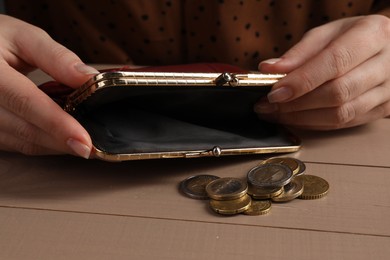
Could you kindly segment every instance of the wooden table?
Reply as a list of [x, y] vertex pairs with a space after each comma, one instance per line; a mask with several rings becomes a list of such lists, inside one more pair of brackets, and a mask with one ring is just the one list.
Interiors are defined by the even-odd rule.
[[[317, 175], [326, 179], [331, 187], [329, 194], [323, 199], [309, 201], [298, 199], [288, 203], [278, 204], [274, 203], [269, 214], [262, 216], [239, 215], [230, 217], [216, 215], [209, 209], [205, 201], [193, 200], [181, 195], [178, 190], [178, 183], [191, 175], [208, 173], [224, 177], [231, 176], [244, 177], [249, 169], [259, 162], [261, 156], [190, 159], [174, 159], [112, 163], [93, 160], [85, 160], [69, 156], [28, 157], [23, 155], [0, 152], [0, 259], [237, 259], [389, 259], [390, 245], [390, 119], [382, 119], [368, 125], [352, 129], [328, 132], [313, 132], [297, 131], [303, 142], [303, 147], [299, 152], [288, 155], [298, 158], [306, 163], [307, 173]], [[30, 75], [37, 83], [46, 79], [40, 72]]]

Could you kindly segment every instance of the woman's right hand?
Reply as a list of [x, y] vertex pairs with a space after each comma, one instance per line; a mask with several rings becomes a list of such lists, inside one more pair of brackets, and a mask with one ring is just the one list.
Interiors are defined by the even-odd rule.
[[80, 86], [94, 74], [99, 72], [95, 69], [86, 65], [72, 52], [56, 42], [45, 32], [41, 29], [17, 19], [4, 15], [0, 15], [0, 150], [14, 151], [30, 155], [53, 154], [61, 154], [66, 153], [80, 156], [86, 158], [90, 156], [92, 144], [89, 136], [85, 129], [71, 116], [65, 112], [33, 83], [24, 75], [37, 67], [42, 70], [61, 83], [74, 88]]

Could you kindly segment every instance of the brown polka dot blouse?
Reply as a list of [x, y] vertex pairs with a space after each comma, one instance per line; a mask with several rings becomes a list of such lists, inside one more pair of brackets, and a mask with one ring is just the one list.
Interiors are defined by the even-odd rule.
[[346, 17], [373, 13], [389, 5], [389, 0], [272, 0], [125, 0], [60, 0], [56, 1], [42, 0], [8, 0], [6, 4], [7, 13], [43, 28], [56, 40], [74, 51], [86, 62], [95, 63], [131, 63], [139, 65], [155, 65], [200, 62], [223, 62], [254, 70], [261, 60], [279, 56], [300, 39], [307, 30], [330, 21]]

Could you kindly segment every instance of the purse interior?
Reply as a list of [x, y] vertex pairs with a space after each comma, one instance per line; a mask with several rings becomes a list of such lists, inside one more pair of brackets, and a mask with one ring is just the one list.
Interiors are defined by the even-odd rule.
[[180, 151], [207, 150], [217, 146], [223, 149], [288, 146], [296, 144], [288, 136], [281, 133], [279, 126], [260, 120], [253, 111], [253, 106], [257, 100], [266, 94], [270, 88], [266, 86], [233, 88], [229, 87], [206, 87], [171, 86], [157, 87], [125, 86], [114, 86], [100, 89], [93, 94], [77, 107], [75, 117], [88, 131], [95, 147], [104, 152], [112, 154], [149, 153]]

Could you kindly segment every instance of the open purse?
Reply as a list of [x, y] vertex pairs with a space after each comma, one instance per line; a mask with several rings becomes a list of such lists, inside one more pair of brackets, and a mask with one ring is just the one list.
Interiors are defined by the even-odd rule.
[[300, 148], [300, 141], [280, 126], [259, 120], [253, 109], [255, 102], [266, 95], [274, 83], [285, 75], [251, 73], [226, 64], [211, 64], [207, 63], [178, 66], [150, 67], [132, 70], [126, 68], [105, 71], [95, 76], [78, 89], [72, 91], [56, 82], [45, 83], [39, 87], [59, 103], [66, 111], [73, 115], [90, 134], [94, 147], [91, 157], [111, 161], [169, 158], [190, 158], [194, 157], [294, 152]]

